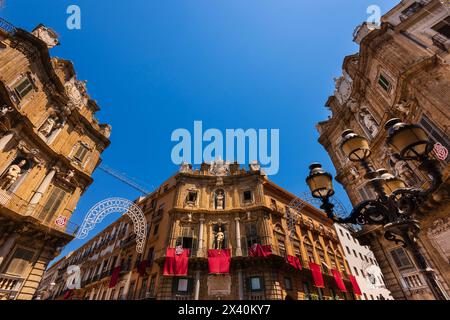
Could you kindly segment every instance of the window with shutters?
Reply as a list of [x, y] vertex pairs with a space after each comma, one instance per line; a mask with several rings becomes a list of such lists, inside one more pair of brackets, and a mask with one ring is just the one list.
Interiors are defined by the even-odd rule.
[[277, 233], [276, 236], [277, 242], [278, 244], [279, 254], [281, 257], [285, 257], [286, 256], [286, 252], [285, 237], [284, 235]]
[[391, 84], [387, 77], [385, 75], [381, 74], [380, 73], [378, 80], [378, 84], [387, 92], [389, 92], [391, 88]]
[[89, 153], [89, 148], [83, 144], [81, 143], [79, 143], [77, 148], [73, 156], [74, 159], [81, 163], [83, 163]]
[[398, 269], [405, 269], [414, 268], [414, 266], [408, 254], [402, 247], [395, 249], [390, 252], [393, 259]]
[[33, 90], [33, 85], [27, 75], [25, 78], [20, 81], [18, 85], [15, 86], [15, 91], [19, 97], [21, 99], [22, 99], [29, 93]]
[[44, 223], [49, 223], [55, 215], [61, 205], [66, 193], [65, 191], [58, 187], [53, 187], [53, 188], [39, 216], [41, 220], [45, 219]]
[[7, 271], [6, 273], [20, 276], [25, 275], [29, 268], [34, 255], [33, 251], [22, 248], [17, 248], [15, 251], [13, 256], [8, 266]]
[[308, 238], [306, 237], [305, 236], [303, 243], [304, 246], [309, 260], [309, 262], [315, 262], [314, 257], [313, 248], [312, 244]]

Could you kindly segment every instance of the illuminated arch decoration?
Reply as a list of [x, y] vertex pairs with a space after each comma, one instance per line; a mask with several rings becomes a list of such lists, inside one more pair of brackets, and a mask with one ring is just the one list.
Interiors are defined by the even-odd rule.
[[119, 213], [123, 215], [128, 215], [131, 220], [132, 220], [134, 228], [134, 232], [136, 235], [136, 251], [139, 253], [143, 253], [147, 232], [147, 222], [143, 212], [137, 205], [128, 199], [118, 198], [109, 198], [98, 203], [89, 210], [76, 236], [77, 239], [85, 239], [88, 235], [90, 231], [94, 229], [95, 225], [102, 222], [105, 217], [113, 213]]

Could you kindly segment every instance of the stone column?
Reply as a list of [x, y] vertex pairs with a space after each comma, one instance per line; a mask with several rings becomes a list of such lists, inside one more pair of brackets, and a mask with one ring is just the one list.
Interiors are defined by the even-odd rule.
[[242, 256], [241, 240], [240, 225], [240, 218], [238, 217], [235, 218], [236, 236], [236, 256]]
[[29, 203], [29, 207], [28, 214], [31, 215], [35, 207], [40, 201], [43, 195], [47, 190], [56, 173], [56, 168], [52, 168], [39, 186]]
[[238, 299], [240, 300], [244, 300], [244, 281], [243, 277], [242, 270], [238, 270]]
[[14, 136], [14, 133], [12, 132], [10, 132], [4, 135], [4, 136], [0, 138], [0, 151], [3, 151], [7, 144], [11, 141]]
[[198, 249], [197, 256], [203, 256], [204, 244], [204, 240], [203, 236], [204, 232], [204, 224], [205, 220], [202, 216], [199, 220], [199, 232], [198, 241], [199, 241], [198, 245]]
[[47, 141], [46, 141], [48, 145], [51, 145], [62, 130], [64, 125], [64, 124], [57, 129], [53, 131], [47, 139]]
[[5, 259], [9, 252], [10, 253], [13, 246], [15, 242], [19, 235], [16, 233], [13, 234], [8, 236], [8, 238], [5, 242], [0, 248], [0, 267], [2, 264], [3, 260], [5, 260]]
[[200, 271], [198, 270], [195, 275], [195, 281], [194, 296], [194, 300], [199, 300], [200, 288]]

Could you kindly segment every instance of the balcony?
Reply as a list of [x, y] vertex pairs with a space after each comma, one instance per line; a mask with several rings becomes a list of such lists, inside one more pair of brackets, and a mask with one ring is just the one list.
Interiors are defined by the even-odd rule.
[[20, 277], [7, 275], [3, 274], [0, 274], [0, 300], [14, 300], [19, 292], [24, 281], [24, 279]]
[[17, 30], [12, 24], [5, 20], [1, 18], [0, 19], [0, 30], [1, 30], [11, 35], [13, 35], [15, 34]]
[[432, 39], [433, 45], [444, 51], [448, 51], [450, 41], [444, 36], [438, 33], [432, 37]]
[[[38, 204], [32, 205], [27, 201], [14, 193], [3, 190], [0, 189], [0, 208], [5, 208], [15, 213], [26, 217], [30, 217], [38, 220], [39, 224], [48, 226], [49, 227], [72, 236], [74, 236], [78, 232], [79, 226], [76, 224], [69, 221], [65, 221], [63, 226], [59, 226], [55, 223], [58, 216], [53, 214], [53, 212], [46, 212], [44, 207]], [[51, 216], [51, 220], [47, 219], [43, 219]]]

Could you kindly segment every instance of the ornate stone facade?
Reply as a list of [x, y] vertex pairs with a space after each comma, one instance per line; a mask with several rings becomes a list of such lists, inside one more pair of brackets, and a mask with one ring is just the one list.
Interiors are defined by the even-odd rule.
[[[361, 168], [345, 159], [339, 147], [341, 134], [346, 129], [353, 129], [356, 133], [366, 136], [370, 142], [372, 153], [370, 160], [376, 169], [385, 168], [400, 177], [411, 187], [424, 187], [428, 185], [429, 178], [417, 168], [417, 163], [401, 161], [386, 147], [386, 132], [383, 126], [388, 119], [397, 117], [408, 123], [418, 123], [424, 128], [435, 143], [450, 149], [448, 134], [450, 123], [450, 75], [449, 58], [450, 31], [448, 21], [450, 12], [437, 0], [418, 2], [412, 1], [403, 1], [383, 16], [381, 28], [371, 29], [365, 24], [357, 28], [354, 37], [360, 48], [359, 53], [345, 57], [343, 65], [344, 73], [350, 77], [351, 89], [350, 95], [347, 89], [329, 98], [326, 105], [332, 113], [329, 120], [319, 123], [320, 141], [330, 155], [337, 172], [337, 179], [345, 188], [353, 204], [375, 197], [373, 192], [366, 187]], [[385, 276], [387, 286], [395, 299], [434, 299], [433, 295], [423, 275], [424, 270], [418, 269], [409, 252], [391, 242], [384, 240], [380, 227], [363, 229], [358, 236], [360, 240], [370, 244]], [[436, 273], [443, 290], [449, 293], [450, 279], [450, 268], [448, 252], [450, 241], [447, 230], [449, 211], [449, 158], [440, 161], [444, 174], [444, 184], [420, 209], [419, 217], [422, 225], [420, 246]], [[335, 92], [342, 91], [339, 86]]]
[[[55, 31], [40, 25], [31, 33], [14, 27], [2, 20], [0, 31], [0, 42], [3, 48], [0, 53], [0, 299], [32, 299], [47, 265], [73, 237], [75, 226], [69, 222], [80, 196], [92, 182], [91, 175], [99, 162], [100, 154], [110, 143], [103, 127], [98, 125], [93, 115], [99, 108], [87, 95], [84, 84], [77, 80], [72, 62], [50, 57], [48, 50], [59, 43]], [[76, 90], [67, 91], [68, 83], [76, 85]], [[79, 89], [78, 95], [69, 94]]]
[[[288, 225], [289, 204], [296, 197], [269, 180], [254, 163], [248, 171], [237, 165], [217, 161], [211, 164], [203, 164], [200, 169], [195, 170], [188, 164], [183, 165], [178, 173], [162, 184], [160, 188], [143, 199], [136, 201], [142, 208], [146, 215], [149, 227], [149, 234], [144, 255], [140, 255], [135, 251], [132, 233], [125, 231], [120, 236], [115, 230], [122, 230], [121, 224], [131, 222], [124, 217], [120, 219], [85, 245], [57, 264], [49, 270], [48, 278], [52, 280], [52, 275], [60, 269], [60, 279], [64, 279], [64, 268], [72, 264], [81, 266], [82, 288], [74, 292], [73, 297], [77, 299], [227, 299], [324, 299], [328, 298], [353, 299], [352, 288], [349, 279], [350, 271], [334, 227], [322, 212], [307, 203], [290, 229]], [[167, 247], [190, 249], [188, 276], [183, 277], [162, 276]], [[208, 271], [208, 249], [231, 249], [231, 267], [229, 275], [210, 275]], [[325, 288], [320, 291], [313, 286], [309, 261], [322, 265]], [[254, 244], [271, 245], [272, 255], [265, 258], [249, 256], [249, 251]], [[349, 293], [345, 294], [338, 291], [330, 268], [339, 269]], [[56, 281], [63, 284], [52, 290], [42, 288], [44, 298], [62, 298], [65, 291], [64, 281]], [[300, 258], [303, 270], [296, 270], [285, 261], [288, 255]], [[112, 272], [119, 266], [121, 271], [117, 283], [110, 288]], [[108, 248], [112, 249], [102, 254]]]

